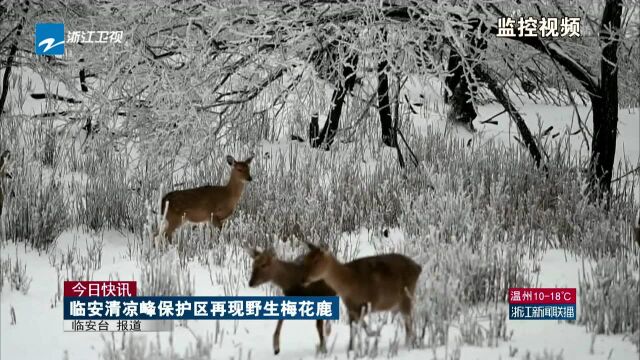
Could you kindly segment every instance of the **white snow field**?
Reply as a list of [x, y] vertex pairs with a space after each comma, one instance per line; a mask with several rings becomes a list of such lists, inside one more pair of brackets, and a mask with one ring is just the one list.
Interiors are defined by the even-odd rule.
[[[113, 346], [118, 347], [128, 340], [120, 333], [78, 333], [62, 331], [62, 310], [60, 304], [52, 308], [59, 280], [47, 257], [18, 244], [10, 244], [3, 247], [3, 257], [18, 257], [26, 265], [32, 281], [28, 295], [15, 291], [3, 290], [0, 308], [2, 315], [2, 359], [98, 359], [105, 350], [105, 341], [114, 342]], [[188, 328], [176, 327], [174, 333], [138, 333], [132, 336], [158, 343], [160, 349], [172, 348], [176, 354], [184, 354], [197, 345], [193, 334], [214, 338], [224, 334], [211, 348], [211, 359], [312, 359], [316, 357], [315, 349], [317, 338], [313, 321], [285, 321], [281, 335], [281, 354], [273, 356], [271, 340], [276, 321], [239, 321], [189, 321]], [[564, 359], [638, 359], [638, 350], [628, 339], [620, 335], [591, 335], [584, 327], [553, 321], [507, 321], [506, 326], [511, 335], [510, 340], [502, 342], [496, 347], [463, 346], [460, 350], [461, 359], [497, 359], [522, 358], [528, 351], [532, 356], [547, 353], [557, 355], [561, 353]], [[135, 262], [127, 258], [127, 236], [114, 232], [92, 235], [79, 231], [64, 233], [59, 239], [55, 251], [65, 252], [69, 247], [78, 247], [82, 254], [86, 242], [103, 241], [102, 266], [92, 274], [94, 279], [140, 279], [140, 269]], [[582, 262], [558, 249], [546, 253], [540, 262], [539, 287], [576, 287]], [[190, 262], [189, 267], [196, 295], [205, 296], [222, 295], [221, 285], [212, 285], [208, 267]], [[332, 332], [328, 338], [329, 358], [345, 358], [349, 333], [348, 326], [342, 322], [332, 324]], [[442, 346], [434, 349], [408, 350], [401, 347], [396, 359], [443, 359], [447, 350]], [[348, 241], [357, 242], [360, 248], [359, 255], [370, 255], [376, 253], [369, 243], [371, 239], [366, 230], [349, 237]], [[386, 357], [390, 351], [390, 344], [395, 334], [388, 324], [386, 331], [382, 332], [379, 349], [380, 357]], [[238, 295], [263, 295], [264, 289], [251, 289], [247, 286], [249, 274], [245, 273], [238, 278]], [[16, 324], [12, 325], [8, 313], [15, 311]], [[211, 272], [225, 272], [222, 266], [216, 266]], [[402, 241], [399, 231], [394, 240]], [[451, 338], [455, 337], [456, 329], [451, 329]], [[136, 241], [131, 235], [128, 241]], [[448, 351], [453, 352], [453, 343]]]
[[[333, 324], [328, 342], [329, 354], [316, 355], [317, 338], [313, 321], [285, 321], [281, 337], [281, 353], [275, 357], [272, 351], [272, 335], [276, 321], [190, 321], [185, 324], [177, 324], [173, 332], [124, 334], [120, 333], [75, 333], [62, 331], [61, 281], [81, 276], [85, 279], [103, 280], [114, 279], [142, 281], [144, 270], [150, 267], [140, 255], [144, 250], [137, 235], [126, 231], [104, 230], [94, 232], [79, 227], [63, 230], [52, 248], [47, 251], [38, 251], [25, 244], [2, 241], [0, 258], [25, 267], [25, 274], [31, 281], [26, 292], [13, 289], [10, 281], [5, 281], [0, 300], [1, 360], [62, 359], [102, 359], [203, 358], [205, 353], [212, 359], [312, 359], [318, 357], [333, 359], [347, 359], [348, 328], [345, 319]], [[365, 357], [408, 359], [619, 359], [638, 359], [638, 348], [630, 335], [595, 335], [580, 324], [552, 321], [505, 321], [506, 335], [492, 337], [488, 314], [507, 314], [507, 303], [480, 304], [468, 310], [477, 316], [477, 344], [461, 343], [459, 322], [448, 328], [448, 337], [443, 343], [412, 350], [405, 349], [397, 323], [384, 325], [377, 346], [373, 346], [374, 339], [365, 339], [375, 351], [369, 351]], [[247, 287], [251, 258], [240, 249], [240, 240], [228, 244], [221, 244], [201, 255], [209, 259], [209, 267], [192, 255], [181, 268], [178, 249], [172, 248], [154, 260], [167, 274], [188, 270], [189, 276], [179, 277], [183, 282], [179, 287], [192, 290], [194, 296], [274, 294], [274, 288], [265, 285], [254, 289]], [[435, 112], [428, 116], [423, 112], [438, 102], [439, 95], [423, 90], [417, 79], [405, 87], [411, 101], [420, 102], [419, 94], [426, 91], [426, 98], [431, 99], [412, 120], [417, 129], [451, 134], [466, 141], [472, 137], [477, 147], [496, 139], [508, 146], [518, 147], [512, 135], [518, 135], [505, 113], [496, 117], [497, 125], [475, 123], [479, 133], [473, 135], [460, 128], [447, 126]], [[596, 264], [562, 249], [549, 249], [523, 262], [534, 276], [534, 287], [579, 287], [579, 279]], [[341, 258], [370, 255], [384, 251], [413, 249], [415, 235], [406, 236], [404, 229], [393, 227], [388, 238], [382, 237], [377, 229], [362, 229], [337, 235], [338, 243], [349, 245], [337, 255]], [[519, 106], [532, 132], [553, 125], [553, 133], [573, 132], [578, 129], [572, 108], [526, 103]], [[639, 164], [640, 108], [621, 109], [616, 160]], [[277, 144], [264, 144], [263, 153], [270, 150], [272, 159], [280, 151], [286, 156], [299, 149], [284, 140]], [[41, 113], [41, 102], [26, 97], [23, 106], [14, 108], [14, 112], [29, 115]], [[30, 92], [43, 92], [43, 82], [30, 71], [15, 69], [16, 73], [33, 82]], [[299, 246], [279, 243], [274, 246], [280, 255], [291, 258], [302, 250]], [[89, 175], [80, 171], [61, 175], [67, 183], [86, 184]], [[498, 104], [479, 106], [480, 121], [503, 111]], [[569, 137], [576, 156], [588, 156], [580, 135]], [[421, 262], [435, 261], [437, 256], [426, 252], [411, 253]], [[428, 284], [434, 276], [426, 265], [420, 280]], [[52, 81], [47, 84], [63, 96], [66, 92], [63, 86]], [[578, 108], [584, 121], [590, 126], [587, 106]], [[60, 264], [70, 253], [76, 258], [75, 264]], [[96, 247], [101, 248], [99, 259], [87, 260]], [[638, 278], [638, 263], [630, 264], [633, 274]], [[237, 219], [230, 227], [243, 225], [242, 214]], [[374, 167], [378, 159], [367, 159], [367, 166]], [[394, 153], [389, 153], [385, 160], [394, 161]], [[331, 180], [327, 180], [318, 186], [330, 186]], [[203, 232], [193, 232], [192, 237], [201, 237]], [[16, 102], [17, 89], [10, 99]], [[401, 340], [398, 350], [396, 336]], [[451, 244], [443, 244], [441, 250]]]

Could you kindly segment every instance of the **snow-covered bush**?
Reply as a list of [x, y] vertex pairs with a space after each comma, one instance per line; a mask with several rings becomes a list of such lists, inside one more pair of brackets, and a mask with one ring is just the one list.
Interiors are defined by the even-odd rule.
[[15, 258], [8, 257], [5, 259], [0, 259], [0, 293], [4, 287], [5, 281], [8, 285], [10, 291], [19, 291], [26, 295], [28, 292], [32, 279], [27, 273], [26, 265], [16, 254]]
[[638, 295], [640, 291], [640, 282], [637, 271], [633, 271], [632, 263], [614, 258], [605, 258], [598, 261], [590, 276], [583, 276], [580, 282], [579, 292], [578, 315], [578, 323], [586, 325], [588, 329], [596, 334], [617, 334], [621, 333], [634, 334], [635, 339], [640, 332], [640, 299]]

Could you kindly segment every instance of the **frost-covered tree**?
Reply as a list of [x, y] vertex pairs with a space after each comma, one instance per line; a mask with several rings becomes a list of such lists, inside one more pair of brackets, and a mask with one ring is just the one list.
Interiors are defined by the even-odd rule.
[[[635, 102], [625, 97], [636, 85], [631, 79], [638, 76], [638, 47], [631, 44], [638, 24], [636, 3], [617, 0], [577, 3], [572, 8], [551, 0], [528, 2], [482, 1], [341, 1], [270, 2], [224, 1], [212, 3], [190, 2], [99, 2], [69, 1], [57, 7], [42, 1], [8, 3], [2, 10], [10, 21], [3, 22], [2, 53], [21, 66], [26, 66], [65, 83], [74, 95], [72, 99], [43, 95], [60, 103], [47, 113], [83, 127], [88, 133], [98, 129], [108, 132], [113, 138], [140, 143], [142, 152], [176, 154], [185, 147], [207, 148], [215, 143], [251, 141], [245, 129], [264, 135], [268, 119], [292, 115], [283, 111], [290, 93], [306, 93], [298, 105], [308, 117], [319, 111], [327, 114], [324, 124], [310, 142], [313, 147], [330, 148], [338, 131], [345, 104], [357, 103], [359, 113], [366, 114], [372, 107], [378, 115], [382, 143], [399, 150], [398, 119], [399, 90], [406, 75], [417, 74], [438, 78], [445, 86], [444, 98], [450, 105], [449, 119], [472, 127], [477, 99], [490, 95], [503, 105], [516, 125], [536, 164], [544, 162], [542, 151], [509, 97], [516, 95], [565, 105], [588, 99], [593, 107], [594, 134], [583, 134], [591, 143], [590, 181], [594, 194], [606, 192], [610, 188], [617, 125], [618, 87], [622, 85], [623, 105]], [[32, 34], [16, 30], [33, 28], [34, 23], [64, 19], [67, 29], [93, 29], [124, 30], [122, 45], [72, 44], [67, 55], [60, 58], [32, 57]], [[581, 38], [496, 37], [498, 18], [516, 14], [537, 17], [579, 16], [583, 20]], [[330, 98], [323, 100], [326, 84], [334, 88]], [[12, 61], [6, 63], [4, 74], [8, 74]], [[378, 80], [363, 84], [362, 78]]]
[[[593, 133], [588, 133], [583, 119], [579, 119], [586, 140], [590, 138], [591, 157], [588, 170], [591, 193], [595, 199], [607, 193], [610, 189], [614, 165], [619, 105], [638, 106], [638, 99], [634, 90], [640, 73], [637, 58], [639, 53], [637, 42], [639, 21], [637, 2], [617, 0], [608, 0], [593, 2], [576, 2], [570, 6], [556, 1], [539, 1], [522, 3], [484, 2], [471, 3], [471, 14], [468, 18], [470, 32], [480, 32], [487, 41], [478, 52], [485, 52], [485, 59], [479, 64], [488, 64], [501, 83], [512, 88], [519, 83], [520, 92], [535, 89], [538, 95], [555, 103], [574, 105], [586, 97], [592, 107]], [[582, 25], [580, 37], [550, 38], [518, 36], [499, 40], [492, 36], [498, 33], [497, 20], [514, 14], [529, 15], [535, 17], [580, 17]], [[465, 78], [470, 84], [482, 79], [475, 70], [465, 71]]]

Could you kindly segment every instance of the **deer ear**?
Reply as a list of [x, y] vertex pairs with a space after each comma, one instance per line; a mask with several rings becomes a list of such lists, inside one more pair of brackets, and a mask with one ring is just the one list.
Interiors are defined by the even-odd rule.
[[234, 157], [230, 155], [227, 155], [226, 158], [227, 163], [232, 166], [234, 165], [235, 161]]
[[255, 259], [257, 256], [261, 254], [261, 252], [256, 248], [248, 246], [248, 244], [244, 243], [242, 246], [242, 247], [251, 257]]
[[326, 254], [330, 253], [330, 251], [328, 243], [322, 242], [319, 246], [318, 248], [324, 253]]
[[309, 250], [317, 250], [318, 248], [317, 246], [305, 240], [302, 241], [308, 246]]
[[244, 161], [246, 164], [250, 164], [253, 159], [255, 155], [256, 154], [251, 154], [249, 158], [248, 158]]
[[254, 248], [252, 249], [250, 249], [249, 252], [250, 256], [255, 259], [257, 257], [262, 254], [258, 249]]

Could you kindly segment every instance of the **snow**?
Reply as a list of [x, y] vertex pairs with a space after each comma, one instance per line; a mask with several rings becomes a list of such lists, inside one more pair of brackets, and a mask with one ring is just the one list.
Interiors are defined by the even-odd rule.
[[[51, 307], [52, 299], [57, 290], [56, 272], [45, 255], [15, 244], [7, 244], [2, 250], [3, 256], [16, 256], [28, 265], [28, 275], [33, 279], [28, 294], [3, 289], [0, 305], [2, 342], [0, 359], [27, 359], [60, 358], [66, 353], [67, 359], [94, 359], [103, 351], [104, 341], [99, 334], [62, 332], [62, 307]], [[593, 336], [582, 327], [554, 321], [507, 321], [507, 331], [512, 333], [511, 339], [494, 348], [465, 346], [461, 347], [461, 359], [510, 358], [509, 353], [517, 349], [517, 358], [526, 353], [539, 354], [546, 350], [554, 354], [562, 353], [565, 359], [637, 359], [638, 354], [634, 345], [621, 336]], [[314, 323], [310, 321], [285, 321], [281, 335], [281, 354], [273, 356], [271, 340], [276, 321], [253, 320], [244, 322], [224, 321], [217, 324], [213, 321], [188, 322], [189, 328], [175, 327], [172, 345], [177, 353], [183, 353], [194, 340], [192, 332], [200, 335], [213, 334], [218, 325], [225, 334], [222, 341], [213, 347], [214, 358], [227, 358], [238, 355], [238, 351], [251, 352], [253, 359], [314, 359], [317, 340]], [[86, 253], [85, 241], [89, 246], [94, 241], [104, 241], [102, 266], [93, 275], [94, 279], [140, 279], [140, 272], [136, 263], [127, 256], [127, 242], [135, 240], [133, 236], [110, 231], [100, 236], [74, 231], [65, 233], [60, 237], [55, 251], [64, 253], [69, 248], [77, 248], [81, 255]], [[563, 250], [553, 250], [546, 253], [540, 263], [539, 287], [564, 286], [575, 287], [582, 264], [581, 259], [571, 258], [566, 261]], [[332, 358], [346, 358], [349, 331], [345, 322], [333, 323], [327, 342]], [[196, 291], [194, 295], [221, 295], [221, 288], [211, 284], [209, 270], [198, 263], [190, 263], [188, 267], [193, 277]], [[342, 235], [357, 243], [357, 257], [372, 255], [378, 252], [374, 246], [380, 246], [381, 238], [362, 228], [358, 233]], [[443, 358], [446, 348], [408, 350], [401, 346], [397, 359], [428, 359]], [[386, 325], [381, 334], [379, 354], [387, 354], [395, 331], [392, 326]], [[394, 228], [390, 233], [385, 252], [402, 245], [402, 233]], [[252, 289], [247, 287], [248, 275], [240, 287], [239, 295], [264, 295], [265, 288]], [[148, 341], [156, 341], [155, 333], [141, 333], [138, 337], [146, 337]], [[13, 307], [16, 315], [16, 325], [11, 325], [8, 315]], [[158, 333], [166, 346], [168, 333]], [[121, 341], [122, 334], [115, 334], [116, 344]], [[38, 339], [38, 346], [33, 346], [33, 339]]]
[[[0, 258], [20, 259], [27, 267], [27, 274], [32, 280], [27, 294], [10, 290], [7, 285], [2, 289], [0, 303], [0, 359], [98, 359], [105, 348], [105, 341], [121, 342], [123, 335], [103, 336], [99, 334], [63, 332], [60, 298], [56, 298], [62, 280], [50, 260], [51, 254], [41, 253], [20, 244], [2, 243]], [[188, 327], [176, 326], [170, 342], [168, 333], [147, 333], [135, 335], [150, 342], [160, 341], [162, 348], [172, 347], [180, 355], [195, 344], [194, 334], [203, 337], [225, 333], [213, 346], [213, 358], [292, 359], [314, 359], [317, 340], [314, 324], [310, 321], [286, 321], [283, 327], [281, 339], [281, 354], [273, 356], [271, 338], [276, 322], [256, 320], [243, 322], [190, 321]], [[534, 355], [548, 351], [553, 354], [562, 353], [564, 359], [638, 359], [638, 350], [628, 339], [618, 335], [594, 336], [580, 326], [556, 321], [507, 321], [507, 331], [512, 332], [510, 340], [493, 347], [461, 346], [460, 359], [493, 359], [514, 357], [521, 358], [528, 352]], [[103, 242], [102, 264], [91, 275], [96, 280], [114, 279], [141, 280], [141, 264], [128, 256], [130, 243], [137, 241], [134, 235], [112, 231], [92, 235], [79, 229], [71, 229], [61, 235], [51, 253], [64, 254], [72, 249], [83, 255], [94, 241]], [[548, 287], [560, 286], [577, 287], [584, 260], [568, 255], [562, 250], [550, 250], [540, 259], [537, 285]], [[248, 287], [248, 271], [235, 260], [228, 258], [229, 263], [209, 269], [194, 261], [187, 265], [193, 279], [195, 295], [223, 295], [223, 284], [212, 283], [212, 274], [234, 265], [237, 269], [236, 276], [239, 295], [267, 294], [267, 286], [254, 289]], [[572, 108], [525, 103], [520, 108], [531, 129], [536, 129], [539, 115], [542, 129], [553, 125], [553, 132], [574, 132], [577, 128]], [[402, 251], [404, 237], [399, 229], [391, 229], [389, 238], [383, 239], [371, 229], [361, 229], [355, 233], [341, 235], [344, 241], [353, 245], [351, 256], [367, 256], [386, 251]], [[636, 165], [640, 160], [640, 146], [638, 140], [640, 134], [639, 109], [620, 109], [620, 134], [617, 145], [616, 161], [626, 161]], [[499, 125], [477, 124], [478, 134], [473, 135], [474, 141], [484, 142], [496, 138], [510, 145], [514, 144], [513, 135], [518, 133], [504, 113], [495, 118]], [[343, 320], [332, 325], [332, 332], [327, 341], [331, 359], [347, 358], [346, 350], [349, 334], [348, 325]], [[406, 350], [403, 346], [397, 355], [397, 359], [442, 359], [454, 349], [452, 335], [447, 348]], [[394, 327], [387, 325], [381, 333], [380, 358], [392, 351], [390, 343], [395, 335]], [[28, 115], [41, 112], [41, 102], [26, 97], [24, 104], [20, 104], [20, 112]], [[414, 122], [420, 127], [433, 126], [444, 130], [446, 123], [428, 117], [415, 117]], [[503, 110], [499, 106], [490, 104], [479, 107], [480, 119], [485, 119]], [[571, 148], [578, 154], [585, 154], [581, 134], [570, 137]], [[64, 177], [67, 183], [86, 182], [86, 174], [70, 173]], [[284, 150], [290, 152], [293, 145], [263, 144], [262, 151]], [[418, 95], [425, 90], [409, 84], [411, 101], [422, 102]], [[578, 106], [581, 118], [591, 127], [587, 106]], [[473, 136], [461, 128], [451, 128], [452, 132], [465, 139]], [[32, 76], [33, 91], [42, 91], [44, 84]], [[432, 98], [438, 90], [426, 88], [425, 99]], [[24, 78], [29, 76], [29, 70], [17, 70]], [[11, 312], [15, 312], [16, 324], [11, 324]], [[64, 89], [61, 85], [55, 90], [64, 96]]]
[[546, 45], [551, 52], [555, 53], [555, 55], [565, 60], [565, 62], [570, 64], [571, 68], [575, 69], [575, 71], [579, 71], [585, 78], [589, 79], [590, 84], [589, 85], [595, 88], [599, 85], [599, 80], [594, 76], [586, 69], [574, 59], [568, 55], [566, 53], [558, 44], [552, 43], [548, 43], [550, 44]]
[[[426, 103], [429, 108], [429, 114], [412, 115], [412, 120], [419, 128], [424, 129], [431, 127], [465, 140], [471, 139], [482, 144], [490, 140], [499, 140], [509, 146], [517, 146], [514, 136], [519, 137], [518, 131], [506, 112], [492, 118], [504, 110], [500, 104], [486, 104], [478, 107], [478, 117], [473, 123], [478, 133], [472, 134], [463, 127], [452, 125], [444, 120], [443, 108], [436, 103]], [[580, 129], [574, 108], [570, 106], [558, 106], [543, 104], [535, 104], [527, 99], [518, 103], [516, 98], [512, 96], [512, 100], [516, 102], [517, 107], [531, 131], [535, 135], [553, 125], [550, 135], [558, 133], [564, 135], [573, 133]], [[635, 108], [619, 109], [619, 131], [617, 139], [615, 159], [616, 163], [627, 161], [632, 165], [640, 164], [640, 108]], [[424, 93], [424, 98], [430, 99], [437, 98], [438, 85], [432, 85], [423, 89], [419, 88], [420, 79], [412, 79], [407, 86], [407, 94], [412, 103], [420, 103], [424, 101], [419, 95]], [[589, 155], [590, 137], [587, 136], [589, 143], [585, 144], [583, 134], [576, 134], [569, 137], [572, 152], [586, 159]], [[588, 135], [592, 133], [592, 122], [590, 106], [578, 104], [576, 108]], [[490, 118], [498, 124], [484, 123], [480, 122]], [[558, 136], [555, 141], [564, 141], [563, 136]], [[549, 136], [546, 140], [551, 141]]]

